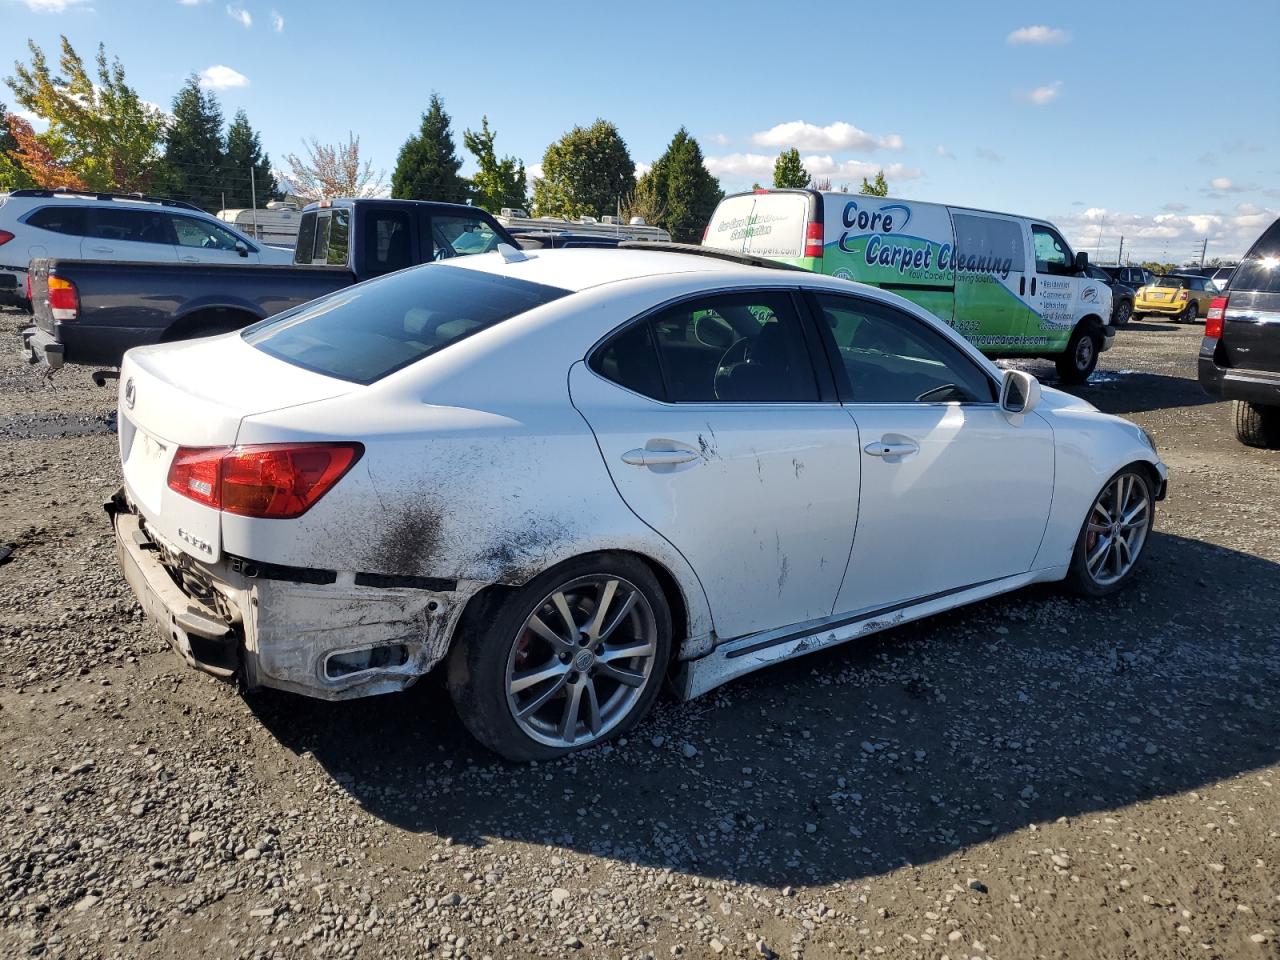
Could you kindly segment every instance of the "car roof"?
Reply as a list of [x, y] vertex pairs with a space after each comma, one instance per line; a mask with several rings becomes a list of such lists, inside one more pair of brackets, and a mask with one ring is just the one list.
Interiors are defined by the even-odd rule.
[[[711, 257], [702, 257], [695, 254], [611, 248], [570, 248], [518, 251], [518, 258], [507, 259], [499, 252], [450, 259], [441, 262], [453, 267], [482, 271], [577, 292], [601, 285], [646, 277], [694, 273], [720, 274], [733, 277], [758, 279], [770, 275], [785, 283], [795, 283], [797, 273], [734, 263]], [[818, 279], [818, 275], [808, 274], [809, 279]]]

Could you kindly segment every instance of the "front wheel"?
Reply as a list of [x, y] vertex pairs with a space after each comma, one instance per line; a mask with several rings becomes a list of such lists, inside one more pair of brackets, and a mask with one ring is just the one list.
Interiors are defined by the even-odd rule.
[[1129, 466], [1113, 476], [1097, 496], [1080, 532], [1072, 559], [1067, 579], [1068, 586], [1079, 594], [1095, 597], [1107, 596], [1125, 587], [1136, 569], [1154, 522], [1155, 503], [1149, 476], [1140, 466]]
[[1133, 311], [1132, 304], [1126, 300], [1120, 303], [1117, 307], [1113, 319], [1113, 325], [1117, 327], [1122, 327], [1126, 325], [1133, 316]]
[[1060, 381], [1065, 384], [1075, 385], [1086, 383], [1097, 365], [1101, 341], [1097, 334], [1081, 326], [1077, 326], [1068, 343], [1066, 351], [1055, 360]]
[[650, 708], [661, 686], [672, 643], [671, 610], [652, 571], [634, 557], [604, 554], [576, 559], [539, 577], [463, 622], [475, 631], [460, 638], [451, 652], [448, 667], [448, 689], [463, 724], [484, 746], [509, 759], [522, 761], [554, 758], [617, 737], [635, 725]]

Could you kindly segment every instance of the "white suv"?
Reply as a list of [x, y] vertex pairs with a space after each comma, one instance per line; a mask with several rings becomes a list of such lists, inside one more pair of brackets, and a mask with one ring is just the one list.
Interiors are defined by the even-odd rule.
[[0, 200], [0, 299], [25, 305], [27, 266], [32, 259], [49, 257], [144, 262], [237, 263], [290, 264], [293, 252], [266, 246], [250, 239], [195, 206], [179, 201], [134, 195], [38, 190], [17, 190]]

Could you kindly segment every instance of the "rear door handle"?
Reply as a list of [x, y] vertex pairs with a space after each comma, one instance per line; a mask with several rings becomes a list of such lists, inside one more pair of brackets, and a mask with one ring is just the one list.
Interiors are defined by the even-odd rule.
[[622, 461], [630, 465], [643, 466], [652, 466], [675, 465], [687, 463], [700, 458], [701, 454], [694, 450], [637, 448], [626, 452], [622, 456]]
[[91, 248], [91, 252], [100, 253], [112, 253], [114, 248], [108, 247], [96, 246]]
[[869, 455], [884, 458], [903, 457], [918, 452], [919, 448], [915, 442], [896, 442], [876, 441], [866, 445], [863, 451]]
[[180, 259], [184, 262], [200, 262], [199, 258], [195, 256], [182, 256]]

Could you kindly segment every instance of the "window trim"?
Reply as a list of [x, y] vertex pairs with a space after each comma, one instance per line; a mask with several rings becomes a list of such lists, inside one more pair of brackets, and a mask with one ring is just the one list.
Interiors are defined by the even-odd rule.
[[[824, 347], [822, 355], [816, 353], [820, 339], [815, 343], [814, 319], [805, 297], [805, 287], [779, 285], [761, 286], [748, 285], [725, 287], [682, 294], [672, 297], [620, 323], [595, 341], [586, 352], [583, 359], [585, 368], [598, 379], [630, 394], [672, 409], [704, 408], [709, 407], [737, 409], [768, 407], [793, 408], [840, 405]], [[649, 335], [650, 345], [654, 350], [663, 384], [664, 397], [660, 399], [639, 393], [603, 375], [595, 367], [597, 355], [631, 326], [642, 323], [647, 324], [656, 316], [683, 303], [712, 297], [746, 295], [756, 293], [782, 294], [789, 298], [800, 322], [803, 341], [818, 392], [818, 399], [795, 401], [724, 401], [720, 400], [689, 402], [671, 400], [665, 367], [651, 327]], [[825, 366], [827, 376], [821, 375]]]
[[[984, 366], [974, 360], [962, 346], [954, 342], [940, 329], [934, 329], [933, 324], [897, 306], [875, 298], [822, 288], [808, 288], [803, 291], [817, 331], [822, 341], [842, 405], [846, 407], [868, 407], [881, 408], [893, 406], [921, 407], [944, 406], [977, 407], [998, 407], [1000, 384]], [[822, 314], [817, 301], [817, 296], [828, 296], [861, 304], [870, 304], [882, 309], [892, 311], [920, 326], [950, 346], [989, 383], [993, 399], [989, 401], [899, 401], [881, 402], [859, 401], [853, 398], [847, 371], [839, 358], [839, 348], [831, 331], [825, 323], [818, 323], [815, 319]]]

